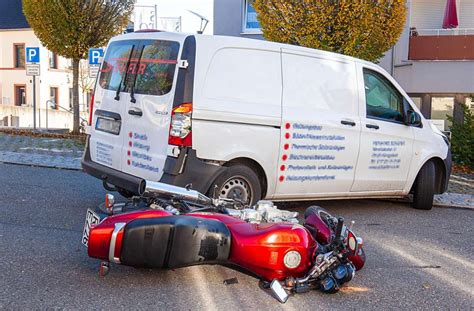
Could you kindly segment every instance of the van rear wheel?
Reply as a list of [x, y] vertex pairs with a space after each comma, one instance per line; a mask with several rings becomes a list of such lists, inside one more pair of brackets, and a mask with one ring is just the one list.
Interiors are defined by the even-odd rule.
[[421, 168], [415, 182], [414, 194], [413, 198], [413, 202], [412, 206], [416, 209], [429, 210], [432, 208], [433, 204], [434, 193], [435, 187], [435, 164], [431, 161], [429, 161]]
[[250, 168], [248, 166], [237, 164], [228, 167], [224, 172], [220, 174], [212, 184], [208, 193], [208, 195], [212, 197], [215, 193], [221, 198], [235, 199], [242, 202], [247, 205], [251, 206], [261, 199], [262, 193], [258, 175]]

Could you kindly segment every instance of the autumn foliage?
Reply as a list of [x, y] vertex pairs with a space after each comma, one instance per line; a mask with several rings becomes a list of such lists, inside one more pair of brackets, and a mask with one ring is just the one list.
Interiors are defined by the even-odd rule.
[[357, 1], [351, 0], [254, 0], [254, 6], [257, 12], [264, 38], [268, 40], [319, 49], [331, 51], [372, 61], [377, 61], [396, 43], [404, 27], [406, 16], [405, 0], [361, 0]]
[[134, 6], [135, 0], [22, 0], [24, 15], [36, 35], [47, 49], [66, 58], [72, 59], [73, 75], [73, 101], [74, 123], [74, 132], [79, 133], [79, 103], [78, 94], [79, 60], [87, 58], [89, 48], [105, 46], [108, 40], [113, 36], [122, 32], [127, 25]]

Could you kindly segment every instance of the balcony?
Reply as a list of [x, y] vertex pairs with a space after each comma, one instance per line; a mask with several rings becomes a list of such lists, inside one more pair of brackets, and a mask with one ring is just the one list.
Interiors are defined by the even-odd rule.
[[441, 60], [458, 61], [474, 61], [474, 28], [458, 28], [454, 29], [411, 29], [409, 44], [409, 60], [420, 60], [437, 61]]

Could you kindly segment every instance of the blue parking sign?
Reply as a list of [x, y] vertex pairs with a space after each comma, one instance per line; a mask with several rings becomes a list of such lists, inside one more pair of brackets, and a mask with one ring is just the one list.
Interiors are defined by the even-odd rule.
[[26, 47], [26, 63], [39, 63], [40, 61], [39, 47]]
[[100, 63], [100, 58], [103, 57], [104, 52], [102, 48], [92, 48], [90, 49], [89, 50], [89, 65], [99, 65]]

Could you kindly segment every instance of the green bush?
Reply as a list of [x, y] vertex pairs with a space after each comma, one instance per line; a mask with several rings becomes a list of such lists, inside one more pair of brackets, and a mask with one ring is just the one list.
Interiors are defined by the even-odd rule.
[[453, 117], [449, 116], [447, 118], [453, 124], [450, 128], [451, 134], [451, 147], [453, 158], [453, 160], [456, 164], [465, 165], [471, 168], [474, 168], [474, 115], [466, 105], [462, 105], [463, 113], [463, 122], [461, 123], [454, 121]]

